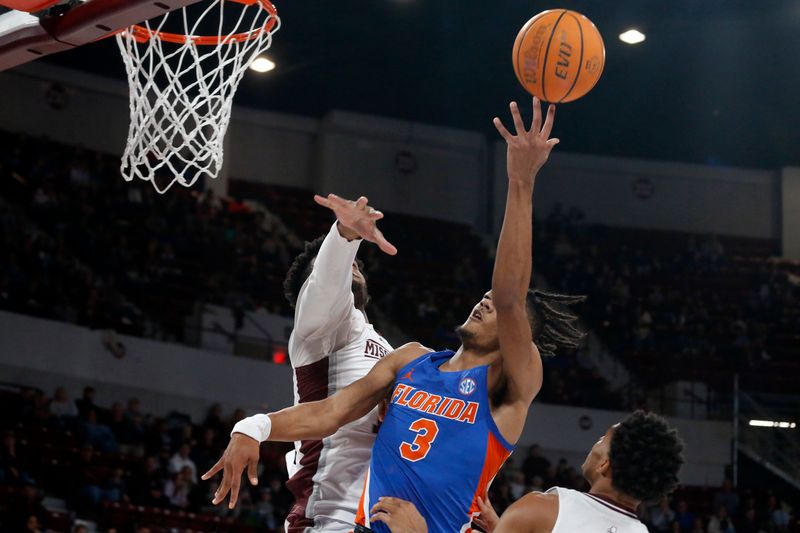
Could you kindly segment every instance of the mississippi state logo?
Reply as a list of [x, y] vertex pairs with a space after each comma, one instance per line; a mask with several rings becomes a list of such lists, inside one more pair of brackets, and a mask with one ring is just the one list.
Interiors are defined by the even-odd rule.
[[468, 377], [461, 380], [459, 386], [459, 391], [462, 395], [466, 395], [466, 396], [470, 395], [475, 391], [477, 386], [475, 380]]

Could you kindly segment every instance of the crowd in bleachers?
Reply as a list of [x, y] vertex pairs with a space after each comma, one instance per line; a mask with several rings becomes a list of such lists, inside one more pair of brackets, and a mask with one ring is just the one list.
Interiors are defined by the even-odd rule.
[[[130, 334], [180, 341], [187, 337], [186, 318], [202, 303], [218, 303], [239, 310], [262, 309], [288, 316], [292, 312], [282, 296], [282, 279], [300, 244], [329, 230], [331, 214], [313, 204], [310, 191], [233, 180], [228, 199], [210, 193], [177, 189], [158, 197], [147, 184], [124, 182], [118, 175], [116, 158], [0, 131], [0, 236], [0, 308]], [[556, 289], [591, 296], [581, 311], [587, 323], [645, 386], [658, 386], [677, 379], [697, 379], [724, 390], [737, 370], [772, 391], [793, 390], [799, 366], [794, 357], [800, 338], [800, 266], [770, 261], [774, 242], [610, 228], [586, 223], [580, 211], [558, 209], [534, 222], [536, 240], [535, 273]], [[0, 482], [9, 530], [67, 529], [76, 515], [94, 519], [110, 530], [127, 525], [205, 529], [279, 528], [291, 500], [283, 487], [282, 447], [264, 447], [262, 488], [247, 491], [234, 514], [208, 505], [215, 484], [198, 484], [197, 477], [223, 449], [230, 428], [243, 412], [223, 418], [217, 407], [199, 424], [178, 413], [163, 419], [140, 413], [136, 400], [97, 407], [89, 390], [74, 403], [59, 389], [51, 397], [27, 387], [2, 398], [3, 436]], [[368, 245], [361, 252], [374, 304], [407, 335], [435, 347], [456, 347], [455, 329], [490, 284], [492, 251], [465, 225], [391, 213], [391, 206], [379, 206], [388, 214], [380, 225], [401, 253], [391, 259]], [[774, 493], [719, 490], [723, 496], [683, 488], [673, 499], [642, 511], [651, 531], [708, 532], [793, 531], [793, 513]], [[577, 353], [546, 359], [544, 386], [539, 401], [631, 409], [596, 370], [582, 367]], [[491, 491], [499, 511], [527, 491], [559, 485], [585, 489], [580, 473], [562, 461], [554, 464], [535, 454], [508, 464]], [[42, 495], [64, 502], [62, 512], [44, 510]]]
[[[0, 216], [0, 308], [119, 332], [178, 341], [188, 338], [187, 319], [203, 303], [227, 305], [240, 316], [242, 311], [261, 309], [291, 317], [292, 311], [283, 297], [282, 281], [293, 257], [301, 249], [302, 239], [310, 240], [328, 231], [332, 220], [329, 212], [313, 203], [311, 191], [233, 181], [230, 198], [177, 188], [160, 197], [145, 183], [125, 183], [118, 175], [116, 158], [37, 139], [0, 132], [0, 139], [9, 149], [0, 154]], [[437, 348], [458, 347], [454, 327], [464, 321], [472, 306], [490, 286], [491, 262], [486, 248], [466, 225], [390, 213], [380, 224], [402, 252], [393, 258], [384, 257], [374, 246], [364, 246], [361, 253], [374, 302], [384, 313], [370, 315], [381, 331], [380, 317], [387, 317], [410, 337]], [[541, 397], [550, 402], [619, 407], [622, 401], [611, 393], [600, 374], [578, 364], [575, 354], [565, 354], [562, 359], [547, 362], [552, 380], [547, 380]]]
[[587, 321], [609, 346], [647, 385], [662, 385], [676, 379], [697, 379], [721, 388], [730, 388], [733, 373], [739, 372], [752, 378], [752, 388], [792, 391], [795, 384], [781, 377], [797, 374], [796, 348], [800, 342], [800, 283], [790, 272], [789, 265], [771, 260], [768, 255], [774, 251], [774, 243], [756, 240], [613, 228], [585, 223], [580, 211], [556, 209], [535, 226], [537, 238], [548, 252], [535, 255], [535, 268], [562, 290], [590, 295], [584, 314]]
[[[218, 481], [199, 482], [199, 476], [214, 464], [223, 451], [233, 424], [244, 414], [239, 409], [224, 417], [219, 405], [211, 406], [204, 420], [193, 422], [188, 416], [174, 412], [162, 418], [143, 413], [137, 398], [100, 404], [92, 387], [85, 387], [82, 396], [73, 401], [62, 388], [57, 388], [51, 397], [35, 387], [4, 386], [0, 391], [0, 429], [3, 437], [0, 449], [0, 531], [52, 531], [65, 533], [82, 524], [104, 531], [143, 533], [165, 531], [280, 531], [293, 499], [284, 485], [286, 473], [283, 455], [290, 447], [282, 444], [262, 444], [258, 487], [245, 484], [235, 511], [209, 504]], [[793, 505], [775, 490], [734, 489], [728, 480], [718, 489], [682, 487], [668, 499], [639, 507], [639, 515], [652, 533], [771, 533], [800, 531]], [[490, 488], [489, 498], [499, 514], [524, 494], [557, 486], [585, 490], [589, 488], [579, 469], [562, 459], [548, 458], [537, 444], [517, 451], [508, 461]]]
[[205, 419], [195, 423], [186, 415], [174, 412], [165, 417], [155, 417], [143, 412], [136, 397], [99, 406], [94, 388], [86, 387], [81, 397], [72, 402], [63, 388], [57, 388], [51, 397], [38, 389], [26, 387], [4, 387], [1, 396], [0, 427], [3, 433], [0, 455], [0, 531], [36, 531], [29, 524], [38, 523], [41, 530], [68, 531], [74, 523], [89, 519], [103, 530], [129, 531], [133, 526], [160, 529], [169, 527], [208, 530], [222, 528], [232, 531], [277, 530], [292, 505], [292, 497], [284, 485], [286, 473], [283, 455], [290, 447], [282, 444], [262, 444], [260, 486], [245, 486], [238, 507], [233, 511], [210, 503], [218, 481], [200, 482], [199, 477], [216, 462], [224, 450], [233, 424], [245, 415], [239, 409], [224, 417], [219, 405], [211, 406]]

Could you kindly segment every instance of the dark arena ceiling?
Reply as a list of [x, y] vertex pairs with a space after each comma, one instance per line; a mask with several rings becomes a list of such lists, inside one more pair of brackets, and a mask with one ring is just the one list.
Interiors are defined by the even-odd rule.
[[[276, 35], [270, 54], [279, 67], [266, 75], [248, 73], [237, 96], [236, 104], [317, 117], [334, 108], [475, 130], [495, 135], [490, 119], [496, 114], [506, 115], [510, 99], [529, 100], [514, 77], [510, 59], [512, 43], [521, 24], [543, 9], [562, 7], [580, 11], [594, 21], [605, 38], [607, 57], [605, 72], [595, 90], [580, 101], [561, 106], [555, 133], [562, 139], [561, 150], [597, 154], [769, 168], [800, 164], [800, 0], [562, 0], [556, 4], [515, 0], [341, 0], [334, 2], [303, 0], [275, 0], [284, 25]], [[115, 41], [108, 40], [42, 60], [115, 77], [124, 75]], [[617, 36], [632, 26], [644, 32], [648, 39], [636, 47], [622, 43]]]

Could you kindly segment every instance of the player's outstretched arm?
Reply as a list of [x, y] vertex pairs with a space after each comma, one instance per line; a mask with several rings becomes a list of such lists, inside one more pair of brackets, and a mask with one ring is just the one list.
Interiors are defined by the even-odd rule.
[[323, 241], [308, 279], [300, 293], [296, 305], [294, 334], [303, 337], [309, 337], [323, 331], [333, 331], [332, 325], [336, 322], [345, 319], [353, 308], [352, 281], [352, 267], [362, 239], [374, 242], [385, 252], [391, 255], [397, 254], [396, 248], [385, 239], [375, 223], [385, 215], [368, 205], [368, 199], [362, 196], [355, 202], [344, 199], [332, 194], [327, 197], [315, 196], [315, 202], [332, 210], [337, 215], [337, 221]]
[[237, 500], [242, 474], [247, 467], [248, 478], [253, 485], [257, 484], [257, 467], [259, 456], [259, 444], [265, 440], [291, 442], [301, 440], [317, 440], [331, 435], [342, 426], [365, 415], [385, 397], [387, 389], [394, 381], [398, 371], [405, 365], [429, 351], [418, 343], [409, 343], [389, 354], [375, 365], [367, 375], [322, 401], [302, 403], [274, 413], [255, 415], [238, 422], [234, 428], [229, 445], [220, 459], [201, 479], [206, 480], [223, 471], [223, 479], [213, 501], [215, 505], [223, 501], [230, 491], [229, 507], [233, 509]]
[[498, 117], [493, 120], [498, 131], [507, 143], [508, 192], [504, 218], [497, 251], [492, 281], [492, 298], [497, 314], [498, 331], [504, 375], [507, 380], [512, 401], [518, 401], [527, 407], [541, 388], [542, 378], [542, 364], [539, 354], [532, 342], [532, 335], [526, 312], [526, 299], [531, 280], [532, 262], [532, 197], [537, 173], [547, 160], [552, 149], [559, 141], [549, 138], [553, 126], [555, 107], [550, 104], [543, 124], [539, 101], [533, 98], [533, 118], [530, 130], [526, 128], [516, 103], [510, 104], [515, 134], [510, 133]]

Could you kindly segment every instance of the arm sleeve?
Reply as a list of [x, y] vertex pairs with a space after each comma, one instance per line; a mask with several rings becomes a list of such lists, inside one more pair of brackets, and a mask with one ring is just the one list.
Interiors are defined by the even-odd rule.
[[328, 332], [332, 333], [335, 326], [345, 320], [353, 308], [354, 297], [352, 293], [352, 267], [362, 239], [349, 241], [340, 235], [335, 222], [323, 242], [315, 261], [311, 274], [302, 287], [298, 297], [295, 313], [294, 335], [300, 338], [309, 338]]

